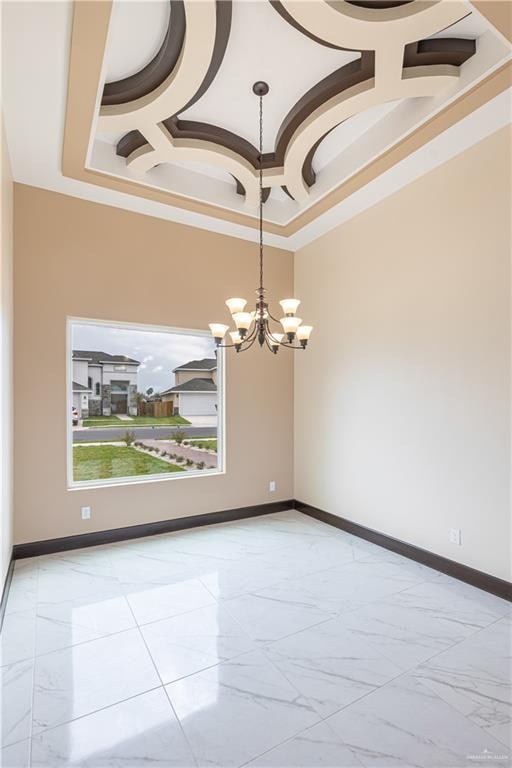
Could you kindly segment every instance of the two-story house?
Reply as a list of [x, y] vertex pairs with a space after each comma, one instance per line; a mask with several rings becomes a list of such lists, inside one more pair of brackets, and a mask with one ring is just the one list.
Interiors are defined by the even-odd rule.
[[175, 381], [174, 386], [159, 394], [163, 402], [173, 402], [173, 413], [184, 417], [193, 416], [212, 416], [217, 414], [217, 361], [214, 357], [200, 360], [194, 360], [174, 369]]
[[85, 418], [89, 416], [106, 416], [122, 414], [132, 416], [137, 415], [137, 373], [140, 362], [128, 357], [117, 355], [111, 355], [101, 351], [79, 350], [73, 350], [72, 357], [73, 372], [72, 377], [73, 406], [77, 408], [79, 418]]

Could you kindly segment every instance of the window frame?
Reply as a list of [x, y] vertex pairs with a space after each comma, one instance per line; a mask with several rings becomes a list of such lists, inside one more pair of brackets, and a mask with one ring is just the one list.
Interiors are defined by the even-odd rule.
[[140, 330], [146, 332], [153, 332], [206, 337], [211, 340], [211, 332], [201, 329], [195, 329], [122, 321], [106, 320], [73, 316], [66, 316], [66, 323], [66, 443], [66, 489], [69, 491], [120, 486], [146, 483], [165, 482], [218, 476], [226, 474], [225, 458], [226, 414], [225, 359], [225, 350], [217, 347], [217, 468], [209, 470], [190, 470], [163, 474], [75, 481], [73, 477], [73, 435], [71, 414], [73, 403], [72, 380], [73, 365], [72, 356], [72, 329], [75, 324], [114, 328]]

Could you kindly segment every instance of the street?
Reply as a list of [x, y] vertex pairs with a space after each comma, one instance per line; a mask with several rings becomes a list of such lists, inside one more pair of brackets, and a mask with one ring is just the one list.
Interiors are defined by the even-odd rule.
[[216, 437], [218, 428], [214, 427], [172, 426], [146, 426], [140, 427], [130, 426], [128, 422], [126, 426], [121, 428], [113, 427], [78, 429], [73, 429], [73, 442], [88, 441], [95, 441], [122, 440], [127, 431], [134, 433], [135, 439], [146, 438], [170, 438], [175, 431], [179, 430], [185, 432], [188, 437]]

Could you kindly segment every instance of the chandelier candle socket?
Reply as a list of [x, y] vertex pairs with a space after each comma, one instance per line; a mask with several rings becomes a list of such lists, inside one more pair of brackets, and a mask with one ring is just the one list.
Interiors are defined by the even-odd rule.
[[[270, 312], [263, 283], [263, 169], [262, 165], [263, 153], [263, 96], [269, 92], [269, 86], [261, 81], [254, 84], [253, 91], [259, 98], [259, 252], [260, 282], [256, 294], [257, 298], [255, 310], [245, 312], [247, 301], [241, 297], [227, 299], [226, 303], [236, 327], [236, 331], [230, 331], [227, 325], [220, 323], [211, 323], [209, 327], [215, 340], [217, 347], [227, 348], [232, 347], [238, 352], [248, 350], [257, 340], [261, 348], [265, 345], [275, 355], [281, 346], [292, 349], [306, 349], [313, 327], [308, 325], [302, 326], [302, 319], [295, 315], [301, 301], [292, 297], [279, 301], [284, 317], [278, 321]], [[272, 330], [270, 321], [282, 326], [283, 333]], [[232, 343], [222, 343], [228, 331]]]

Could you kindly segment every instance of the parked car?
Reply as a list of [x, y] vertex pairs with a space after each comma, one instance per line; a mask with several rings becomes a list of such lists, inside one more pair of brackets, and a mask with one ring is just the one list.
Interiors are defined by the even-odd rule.
[[77, 408], [73, 406], [72, 409], [72, 425], [74, 426], [78, 426], [78, 413]]

